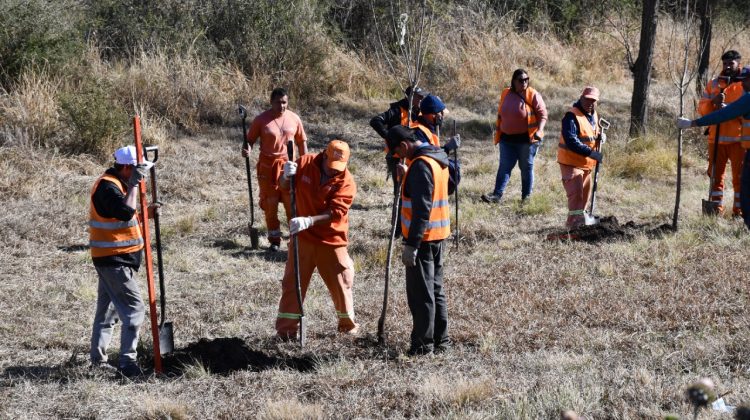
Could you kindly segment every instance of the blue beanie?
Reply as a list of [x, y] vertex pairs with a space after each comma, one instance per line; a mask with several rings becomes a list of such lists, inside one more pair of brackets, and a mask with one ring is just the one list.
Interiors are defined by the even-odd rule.
[[423, 99], [420, 103], [420, 109], [423, 114], [434, 114], [439, 113], [444, 110], [446, 106], [438, 96], [430, 94]]

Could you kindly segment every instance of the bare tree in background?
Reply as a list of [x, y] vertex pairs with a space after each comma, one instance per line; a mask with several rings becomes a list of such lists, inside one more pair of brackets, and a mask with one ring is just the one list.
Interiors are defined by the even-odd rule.
[[[405, 87], [403, 83], [412, 88], [408, 99], [409, 107], [408, 113], [409, 123], [411, 123], [412, 105], [414, 90], [419, 84], [424, 62], [433, 33], [434, 12], [433, 3], [426, 0], [418, 1], [389, 1], [386, 13], [380, 18], [374, 0], [371, 3], [373, 18], [378, 29], [378, 40], [380, 48], [376, 52], [379, 58], [387, 63], [393, 78], [403, 91]], [[398, 212], [401, 192], [399, 186], [394, 193], [388, 247], [386, 258], [383, 305], [378, 323], [378, 330], [377, 335], [379, 344], [385, 344], [385, 323], [387, 312], [394, 235], [397, 228]]]
[[[675, 17], [675, 22], [669, 38], [668, 68], [671, 69], [670, 74], [671, 80], [678, 92], [679, 98], [679, 116], [684, 117], [685, 99], [691, 84], [695, 81], [700, 72], [701, 64], [701, 58], [704, 52], [703, 31], [702, 26], [703, 20], [697, 8], [701, 0], [676, 0], [675, 9], [680, 10], [680, 14]], [[683, 131], [678, 129], [677, 150], [677, 170], [675, 202], [672, 220], [672, 229], [677, 230], [678, 224], [681, 190], [682, 172]]]
[[713, 23], [713, 12], [716, 0], [699, 0], [697, 8], [700, 21], [700, 44], [701, 48], [699, 53], [698, 64], [698, 73], [696, 87], [696, 94], [701, 96], [703, 87], [707, 85], [709, 78], [708, 72], [709, 68]]
[[[641, 10], [640, 29], [636, 23], [635, 9], [631, 4], [617, 3], [599, 6], [599, 16], [603, 17], [604, 23], [600, 32], [604, 35], [612, 37], [623, 46], [627, 63], [634, 79], [634, 84], [631, 102], [631, 112], [629, 132], [630, 137], [639, 137], [644, 135], [646, 130], [648, 114], [648, 101], [658, 18], [659, 0], [645, 0]], [[634, 57], [635, 36], [638, 31], [640, 40], [638, 46], [638, 56]]]
[[631, 102], [631, 113], [629, 133], [630, 137], [639, 137], [645, 135], [648, 115], [648, 99], [653, 60], [653, 56], [658, 18], [659, 0], [644, 0], [642, 12], [640, 37], [638, 57], [630, 67], [634, 80], [633, 92]]

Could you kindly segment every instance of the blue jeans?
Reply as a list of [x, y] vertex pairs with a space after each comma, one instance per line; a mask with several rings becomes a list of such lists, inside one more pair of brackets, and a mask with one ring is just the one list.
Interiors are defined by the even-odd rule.
[[746, 226], [750, 229], [750, 152], [746, 151], [745, 154], [741, 176], [740, 199], [742, 214]]
[[534, 179], [533, 170], [534, 160], [540, 143], [512, 143], [501, 141], [499, 144], [499, 167], [497, 173], [493, 194], [502, 196], [510, 178], [511, 171], [515, 166], [517, 161], [521, 172], [522, 186], [522, 199], [526, 198], [532, 193]]

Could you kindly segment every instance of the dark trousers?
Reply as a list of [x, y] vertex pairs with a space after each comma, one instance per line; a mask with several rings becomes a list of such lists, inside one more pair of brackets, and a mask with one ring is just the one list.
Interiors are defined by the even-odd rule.
[[428, 352], [432, 350], [434, 346], [446, 345], [449, 341], [448, 334], [447, 304], [443, 287], [443, 240], [430, 242], [422, 242], [417, 253], [416, 266], [406, 268], [406, 288], [408, 303], [413, 319], [413, 327], [411, 335], [411, 348]]
[[746, 151], [743, 163], [741, 177], [740, 200], [742, 215], [746, 225], [750, 230], [750, 152]]

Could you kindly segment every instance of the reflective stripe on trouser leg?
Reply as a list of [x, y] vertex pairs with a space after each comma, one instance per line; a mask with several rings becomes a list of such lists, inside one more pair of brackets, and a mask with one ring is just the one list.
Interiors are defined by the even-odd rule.
[[[288, 253], [284, 276], [282, 282], [282, 294], [279, 303], [278, 312], [275, 327], [279, 336], [286, 337], [296, 337], [300, 317], [299, 304], [297, 299], [293, 257], [294, 248], [292, 239], [288, 243]], [[299, 255], [299, 263], [300, 279], [303, 302], [305, 297], [308, 286], [315, 267], [314, 254], [314, 247], [300, 240]]]
[[315, 247], [316, 255], [316, 259], [318, 271], [326, 286], [330, 294], [337, 314], [338, 322], [338, 331], [345, 332], [352, 330], [357, 326], [354, 320], [353, 295], [354, 266], [345, 246], [338, 246], [318, 245]]

